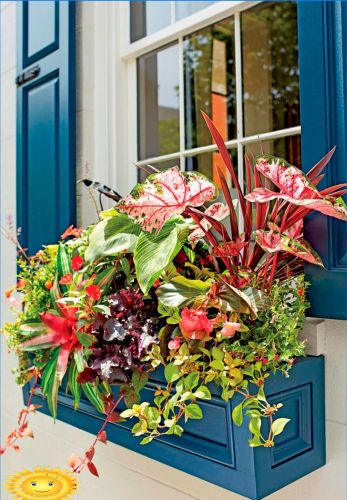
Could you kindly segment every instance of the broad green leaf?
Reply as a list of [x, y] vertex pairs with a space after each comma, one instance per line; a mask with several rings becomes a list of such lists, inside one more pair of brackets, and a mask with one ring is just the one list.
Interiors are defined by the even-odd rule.
[[98, 223], [93, 230], [89, 238], [89, 245], [85, 253], [85, 259], [91, 263], [101, 256], [106, 255], [114, 255], [120, 252], [133, 252], [135, 248], [141, 229], [134, 221], [124, 214], [117, 214], [116, 216], [105, 219]]
[[43, 394], [47, 397], [47, 401], [50, 412], [53, 418], [55, 419], [57, 414], [57, 407], [58, 391], [60, 383], [59, 379], [59, 375], [57, 372], [57, 364], [58, 356], [60, 351], [60, 347], [52, 350], [50, 358], [46, 366], [42, 376], [41, 385], [41, 389]]
[[194, 300], [198, 297], [206, 295], [211, 286], [211, 283], [198, 280], [192, 280], [188, 279], [183, 276], [178, 276], [173, 278], [170, 282], [162, 285], [158, 288], [157, 293], [160, 302], [167, 306], [175, 307], [182, 306], [186, 306], [194, 302]]
[[284, 428], [290, 420], [291, 419], [283, 418], [279, 418], [275, 420], [274, 420], [272, 424], [271, 428], [273, 435], [274, 436], [278, 435], [282, 432]]
[[188, 235], [189, 230], [187, 223], [181, 223], [180, 219], [176, 218], [168, 221], [159, 233], [153, 234], [142, 232], [139, 237], [134, 253], [134, 260], [138, 282], [143, 293], [147, 294], [154, 282], [161, 274], [164, 270], [172, 261], [179, 251]]
[[169, 365], [165, 366], [164, 372], [165, 378], [168, 383], [171, 383], [180, 378], [181, 374], [181, 373], [178, 367], [172, 364], [167, 364]]
[[70, 360], [70, 364], [68, 374], [68, 384], [71, 392], [74, 398], [74, 406], [75, 410], [78, 408], [80, 400], [81, 392], [81, 385], [77, 381], [78, 372], [76, 364], [74, 360]]
[[204, 416], [203, 415], [201, 408], [195, 403], [190, 403], [192, 404], [187, 405], [185, 409], [185, 416], [191, 419], [200, 419]]
[[96, 337], [92, 335], [85, 332], [80, 331], [76, 331], [76, 336], [79, 342], [85, 347], [89, 347], [96, 341]]
[[20, 326], [20, 331], [21, 335], [26, 336], [33, 336], [38, 334], [42, 334], [48, 331], [48, 327], [42, 321], [38, 320], [33, 320], [31, 321], [27, 321]]
[[236, 406], [235, 407], [232, 412], [232, 417], [233, 421], [237, 426], [241, 426], [243, 421], [243, 404], [241, 403]]

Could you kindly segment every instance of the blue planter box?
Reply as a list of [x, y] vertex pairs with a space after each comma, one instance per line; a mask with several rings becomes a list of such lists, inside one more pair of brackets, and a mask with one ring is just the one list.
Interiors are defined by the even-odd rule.
[[[132, 436], [130, 429], [132, 421], [108, 424], [107, 433], [110, 441], [254, 500], [262, 498], [320, 467], [325, 464], [324, 368], [324, 357], [299, 358], [291, 370], [289, 379], [280, 374], [267, 378], [266, 389], [270, 402], [281, 403], [285, 406], [276, 414], [291, 419], [282, 434], [277, 437], [275, 448], [249, 448], [248, 416], [239, 428], [233, 424], [231, 417], [232, 408], [240, 401], [236, 398], [226, 404], [219, 396], [219, 390], [212, 386], [212, 400], [200, 402], [205, 417], [201, 420], [187, 422], [183, 437], [170, 436], [157, 439], [148, 445], [143, 446], [139, 444], [140, 439]], [[78, 411], [74, 411], [72, 398], [62, 393], [59, 396], [58, 419], [92, 433], [97, 434], [103, 419], [88, 401], [83, 400]], [[161, 372], [154, 374], [143, 392], [143, 400], [151, 398], [155, 389], [162, 381]], [[43, 402], [42, 412], [49, 413], [46, 402]], [[37, 396], [34, 403], [42, 404], [41, 398]], [[25, 399], [29, 396], [26, 390]]]

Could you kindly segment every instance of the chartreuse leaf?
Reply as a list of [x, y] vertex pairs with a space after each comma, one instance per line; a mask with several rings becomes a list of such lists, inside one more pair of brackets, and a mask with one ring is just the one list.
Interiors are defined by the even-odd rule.
[[232, 417], [233, 421], [237, 426], [241, 426], [243, 422], [243, 404], [241, 401], [241, 403], [234, 407], [233, 411], [232, 412]]
[[178, 367], [172, 364], [167, 364], [169, 365], [165, 366], [164, 372], [165, 378], [168, 383], [171, 383], [179, 379], [181, 375], [181, 373]]
[[200, 280], [192, 280], [188, 279], [183, 276], [176, 276], [171, 281], [160, 286], [157, 291], [160, 302], [167, 306], [175, 307], [182, 306], [186, 306], [194, 302], [195, 299], [206, 294], [209, 290], [211, 286], [211, 283]]
[[193, 372], [186, 376], [184, 380], [184, 388], [187, 390], [191, 390], [197, 386], [199, 382], [199, 375], [197, 372]]
[[182, 219], [176, 217], [167, 221], [159, 233], [153, 234], [142, 232], [139, 237], [134, 253], [134, 260], [138, 282], [143, 293], [147, 294], [154, 282], [161, 274], [168, 265], [170, 264], [181, 248], [189, 233], [189, 225], [182, 221]]
[[186, 418], [195, 419], [200, 419], [204, 416], [203, 415], [201, 408], [195, 403], [190, 403], [192, 404], [187, 405], [185, 409], [185, 414]]
[[252, 417], [250, 420], [249, 424], [249, 428], [250, 432], [256, 436], [260, 436], [261, 426], [261, 418], [259, 417]]
[[135, 248], [141, 229], [137, 224], [125, 214], [116, 213], [115, 216], [105, 219], [98, 223], [94, 228], [89, 239], [89, 245], [85, 253], [85, 259], [91, 263], [101, 256], [108, 255], [114, 255], [120, 252], [133, 252]]
[[201, 399], [211, 399], [211, 394], [209, 389], [205, 386], [201, 386], [193, 393], [194, 397]]
[[275, 436], [281, 434], [284, 428], [290, 420], [291, 419], [283, 418], [277, 418], [279, 419], [274, 420], [271, 427], [272, 432], [273, 436]]

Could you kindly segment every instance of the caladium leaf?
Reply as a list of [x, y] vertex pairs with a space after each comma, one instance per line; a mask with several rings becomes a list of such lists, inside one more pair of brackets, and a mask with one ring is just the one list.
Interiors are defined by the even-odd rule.
[[[229, 207], [227, 205], [218, 202], [213, 204], [205, 210], [205, 214], [211, 217], [217, 221], [220, 221], [226, 218], [230, 213]], [[191, 244], [192, 248], [194, 248], [198, 242], [204, 238], [205, 234], [203, 230], [199, 227], [195, 228], [190, 234], [188, 238], [189, 243]], [[210, 222], [205, 218], [200, 221], [200, 224], [206, 229], [204, 230], [209, 230], [212, 226], [211, 222]], [[234, 200], [234, 204], [235, 206], [238, 200]]]
[[218, 193], [215, 185], [205, 176], [197, 172], [181, 172], [178, 166], [148, 176], [143, 184], [138, 184], [129, 195], [122, 199], [117, 206], [117, 209], [126, 213], [132, 218], [147, 232], [160, 231], [164, 224], [171, 216], [181, 214], [188, 206], [195, 207], [202, 206], [205, 202], [214, 200]]
[[262, 174], [273, 182], [281, 191], [280, 193], [274, 192], [266, 188], [262, 187], [257, 188], [251, 193], [246, 196], [247, 201], [262, 203], [277, 199], [282, 199], [296, 205], [306, 206], [305, 207], [342, 220], [347, 220], [347, 212], [346, 205], [342, 198], [324, 197], [316, 188], [302, 171], [279, 158], [269, 156], [264, 156], [257, 158], [256, 167]]
[[269, 224], [270, 228], [270, 231], [260, 230], [254, 231], [254, 235], [257, 243], [264, 251], [271, 253], [282, 251], [292, 254], [299, 258], [308, 262], [314, 264], [324, 267], [323, 263], [318, 254], [313, 249], [305, 239], [293, 239], [281, 233], [278, 227], [274, 224]]

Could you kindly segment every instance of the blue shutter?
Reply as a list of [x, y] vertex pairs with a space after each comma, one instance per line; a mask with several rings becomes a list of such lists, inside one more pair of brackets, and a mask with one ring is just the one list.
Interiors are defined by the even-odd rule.
[[[300, 85], [302, 140], [302, 164], [305, 172], [336, 144], [337, 150], [326, 171], [327, 184], [338, 184], [347, 180], [347, 129], [346, 125], [347, 115], [347, 4], [343, 2], [298, 2]], [[307, 264], [306, 273], [311, 284], [310, 291], [311, 309], [308, 314], [317, 317], [347, 319], [347, 224], [315, 213], [308, 217], [305, 223], [305, 236], [319, 253], [323, 259], [326, 269], [322, 269]]]
[[75, 222], [75, 86], [75, 2], [19, 2], [17, 22], [18, 29], [17, 80], [17, 225], [22, 228], [21, 243], [32, 255], [41, 245], [55, 242], [67, 226]]

